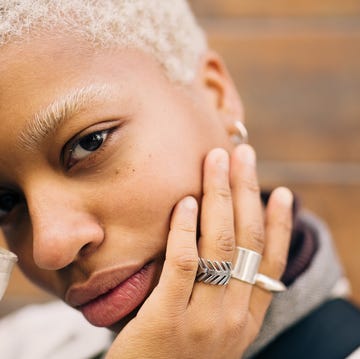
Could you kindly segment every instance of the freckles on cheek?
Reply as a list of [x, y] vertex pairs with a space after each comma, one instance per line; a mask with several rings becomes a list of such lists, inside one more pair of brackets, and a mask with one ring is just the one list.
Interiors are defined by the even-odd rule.
[[[117, 168], [114, 173], [115, 176], [118, 176], [122, 174], [122, 172], [120, 168]], [[132, 174], [135, 174], [136, 170], [135, 168], [131, 168], [128, 172]]]
[[190, 153], [185, 156], [186, 151], [171, 151], [171, 145], [169, 151], [164, 154], [164, 148], [154, 148], [150, 151], [139, 150], [133, 160], [114, 168], [106, 186], [106, 199], [108, 203], [105, 220], [113, 217], [113, 222], [126, 227], [130, 230], [145, 232], [157, 237], [167, 237], [171, 216], [174, 206], [183, 198], [189, 194], [199, 198], [201, 191], [201, 161]]
[[171, 211], [170, 204], [166, 203], [166, 197], [161, 189], [165, 187], [159, 177], [148, 172], [146, 166], [136, 166], [133, 164], [115, 168], [112, 173], [107, 179], [106, 183], [103, 184], [104, 188], [100, 203], [105, 222], [112, 222], [132, 230], [138, 230], [146, 227], [149, 228], [157, 225], [165, 219]]

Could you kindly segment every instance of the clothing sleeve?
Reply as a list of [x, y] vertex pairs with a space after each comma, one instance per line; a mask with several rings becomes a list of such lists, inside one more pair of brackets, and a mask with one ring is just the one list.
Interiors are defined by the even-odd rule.
[[311, 260], [303, 271], [297, 277], [293, 279], [285, 292], [275, 294], [266, 316], [260, 332], [256, 340], [249, 348], [243, 358], [251, 358], [290, 327], [306, 316], [312, 311], [328, 300], [334, 297], [334, 288], [340, 279], [344, 277], [343, 271], [339, 260], [333, 245], [331, 235], [327, 227], [321, 220], [311, 213], [301, 210], [296, 219], [298, 223], [313, 235], [317, 242], [317, 250], [312, 256]]

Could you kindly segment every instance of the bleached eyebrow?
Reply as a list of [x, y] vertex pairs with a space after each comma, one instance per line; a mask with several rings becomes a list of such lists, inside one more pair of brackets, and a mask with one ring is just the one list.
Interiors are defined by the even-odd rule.
[[30, 118], [25, 127], [20, 133], [18, 139], [19, 145], [29, 149], [35, 148], [50, 135], [54, 133], [66, 120], [77, 115], [85, 108], [96, 100], [100, 100], [107, 97], [110, 91], [108, 85], [96, 85], [92, 84], [85, 87], [73, 89], [69, 92], [54, 101], [45, 108], [36, 113]]

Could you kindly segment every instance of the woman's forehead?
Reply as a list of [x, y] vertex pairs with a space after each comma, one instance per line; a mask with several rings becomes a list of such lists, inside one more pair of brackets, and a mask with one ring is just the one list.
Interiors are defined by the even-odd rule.
[[[63, 39], [57, 43], [51, 38], [42, 40], [36, 39], [25, 44], [15, 44], [0, 49], [0, 111], [4, 110], [9, 103], [14, 110], [14, 105], [27, 103], [37, 111], [42, 107], [52, 102], [51, 98], [62, 89], [89, 87], [93, 83], [111, 83], [116, 81], [118, 87], [130, 86], [130, 82], [138, 79], [142, 88], [146, 83], [142, 81], [146, 73], [146, 81], [156, 81], [158, 86], [160, 82], [160, 77], [165, 78], [161, 67], [153, 57], [139, 50], [118, 48], [108, 49], [90, 49], [83, 43], [70, 38]], [[40, 101], [38, 108], [34, 108], [40, 98], [46, 98], [46, 103]]]

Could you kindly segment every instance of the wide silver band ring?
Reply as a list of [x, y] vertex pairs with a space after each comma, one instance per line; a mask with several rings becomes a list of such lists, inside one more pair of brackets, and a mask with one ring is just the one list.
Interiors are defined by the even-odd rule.
[[254, 251], [246, 249], [242, 247], [236, 247], [235, 252], [235, 262], [234, 267], [231, 274], [231, 277], [250, 284], [255, 284], [256, 280], [256, 275], [258, 272], [259, 267], [262, 257], [260, 254]]
[[231, 273], [231, 277], [238, 280], [257, 286], [263, 289], [273, 292], [281, 292], [286, 290], [285, 285], [280, 281], [271, 278], [265, 275], [258, 272], [259, 267], [262, 257], [259, 253], [242, 247], [236, 247], [235, 260], [235, 264], [233, 269]]

